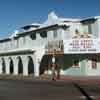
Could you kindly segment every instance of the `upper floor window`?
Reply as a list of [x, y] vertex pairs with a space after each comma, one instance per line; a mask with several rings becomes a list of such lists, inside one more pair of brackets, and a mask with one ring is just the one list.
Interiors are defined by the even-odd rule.
[[93, 33], [94, 35], [94, 31], [93, 31], [95, 27], [94, 26], [96, 19], [92, 18], [91, 19], [87, 19], [80, 22], [82, 22], [83, 29], [83, 33], [86, 35], [90, 35], [90, 38]]
[[30, 37], [32, 40], [36, 40], [36, 33], [32, 33], [31, 35], [30, 33]]
[[83, 32], [86, 33], [92, 34], [92, 24], [86, 24], [88, 25], [83, 25]]
[[40, 31], [40, 35], [42, 38], [46, 38], [47, 36], [47, 31], [42, 31], [41, 33]]
[[57, 30], [56, 31], [55, 29], [53, 34], [55, 39], [57, 36]]

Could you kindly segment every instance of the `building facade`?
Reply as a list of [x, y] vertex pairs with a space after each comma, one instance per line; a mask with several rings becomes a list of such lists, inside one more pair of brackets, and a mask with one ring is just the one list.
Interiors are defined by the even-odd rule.
[[21, 28], [21, 31], [15, 31], [10, 37], [6, 38], [0, 40], [0, 74], [8, 74], [17, 75], [21, 74], [26, 76], [31, 74], [35, 76], [38, 76], [44, 74], [50, 74], [52, 73], [51, 69], [52, 65], [52, 58], [54, 54], [55, 56], [55, 62], [58, 67], [60, 70], [60, 74], [63, 75], [73, 75], [75, 76], [80, 75], [85, 76], [89, 75], [93, 76], [96, 75], [100, 75], [100, 24], [100, 16], [91, 17], [87, 18], [80, 19], [64, 18], [59, 17], [53, 12], [52, 12], [48, 15], [48, 19], [45, 22], [41, 24], [35, 23], [29, 25], [25, 25], [25, 26]]

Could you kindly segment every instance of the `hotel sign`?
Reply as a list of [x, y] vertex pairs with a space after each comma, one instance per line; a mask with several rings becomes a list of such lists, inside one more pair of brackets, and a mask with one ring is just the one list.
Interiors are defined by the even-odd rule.
[[[67, 41], [66, 39], [67, 44], [66, 42], [65, 45], [65, 53], [68, 52], [77, 53], [75, 52], [82, 53], [80, 52], [85, 53], [88, 52], [86, 53], [93, 52], [97, 52], [98, 48], [98, 43], [96, 39], [72, 39]], [[67, 49], [66, 50], [66, 48], [67, 48]]]

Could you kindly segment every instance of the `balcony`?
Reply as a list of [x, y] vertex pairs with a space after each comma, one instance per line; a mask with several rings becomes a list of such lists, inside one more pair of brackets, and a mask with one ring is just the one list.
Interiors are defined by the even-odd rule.
[[50, 54], [50, 55], [55, 53], [56, 54], [64, 54], [64, 47], [63, 49], [64, 45], [63, 47], [63, 41], [61, 40], [57, 40], [49, 42], [48, 42], [45, 48], [45, 52], [46, 54]]

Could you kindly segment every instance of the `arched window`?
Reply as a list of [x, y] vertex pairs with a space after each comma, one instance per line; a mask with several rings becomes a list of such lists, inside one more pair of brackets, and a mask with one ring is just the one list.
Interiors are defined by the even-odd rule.
[[31, 35], [30, 33], [30, 37], [32, 40], [36, 40], [36, 33], [32, 33]]
[[47, 36], [47, 31], [42, 31], [41, 33], [40, 31], [40, 35], [42, 38], [46, 38]]

